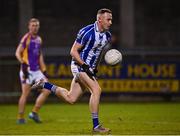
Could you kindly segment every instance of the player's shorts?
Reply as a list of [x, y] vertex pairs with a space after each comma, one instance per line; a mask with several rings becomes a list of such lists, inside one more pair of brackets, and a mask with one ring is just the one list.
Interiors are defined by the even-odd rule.
[[79, 72], [84, 72], [82, 68], [74, 61], [71, 61], [71, 71], [74, 77], [78, 76], [76, 75], [79, 74]]
[[71, 64], [71, 71], [74, 77], [80, 72], [83, 71], [79, 68], [81, 67], [73, 62], [75, 61], [72, 61]]
[[31, 71], [29, 70], [28, 72], [29, 74], [27, 79], [24, 79], [23, 75], [24, 76], [22, 71], [20, 70], [19, 74], [20, 76], [21, 83], [23, 83], [30, 84], [30, 85], [40, 80], [40, 79], [44, 79], [46, 82], [47, 79], [43, 73], [39, 70], [35, 71]]

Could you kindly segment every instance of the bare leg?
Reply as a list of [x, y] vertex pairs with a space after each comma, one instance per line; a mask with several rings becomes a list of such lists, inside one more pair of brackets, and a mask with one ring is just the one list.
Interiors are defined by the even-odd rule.
[[99, 111], [99, 103], [100, 99], [101, 89], [99, 89], [91, 93], [90, 99], [89, 102], [89, 106], [91, 113], [98, 113]]
[[18, 116], [19, 120], [20, 118], [24, 118], [25, 105], [26, 105], [27, 98], [30, 92], [30, 85], [26, 84], [22, 84], [22, 92], [21, 96], [19, 100], [18, 107]]
[[55, 94], [59, 97], [61, 98], [61, 97], [63, 98], [68, 102], [72, 104], [75, 102], [76, 102], [76, 101], [82, 93], [82, 85], [81, 87], [80, 83], [76, 82], [75, 79], [74, 77], [71, 83], [71, 87], [69, 92], [67, 89], [61, 87], [57, 87]]
[[82, 89], [83, 89], [82, 85], [89, 89], [91, 93], [91, 96], [89, 104], [90, 106], [90, 111], [93, 113], [98, 113], [99, 107], [99, 102], [101, 91], [101, 89], [96, 79], [93, 80], [89, 78], [89, 77], [86, 73], [82, 72], [80, 72], [79, 75], [78, 79], [79, 79], [77, 83], [75, 80], [75, 78], [74, 77], [71, 83], [71, 87], [69, 92], [67, 89], [61, 87], [57, 87], [55, 91], [55, 93], [58, 97], [63, 98], [68, 102], [72, 104], [75, 102], [82, 93]]
[[110, 129], [109, 128], [105, 128], [100, 125], [99, 124], [98, 116], [99, 108], [99, 104], [101, 92], [101, 89], [96, 79], [92, 80], [87, 74], [82, 72], [81, 74], [80, 72], [80, 76], [79, 78], [84, 85], [90, 90], [91, 94], [90, 100], [89, 101], [89, 105], [90, 111], [92, 115], [93, 125], [93, 132], [104, 133], [106, 133], [110, 131]]
[[81, 81], [84, 85], [85, 86], [90, 90], [91, 94], [91, 96], [89, 102], [89, 106], [91, 113], [98, 113], [99, 109], [99, 102], [101, 93], [101, 89], [96, 79], [93, 80], [89, 78], [90, 77], [86, 75], [88, 74], [82, 72], [81, 74], [80, 72], [80, 79]]
[[43, 88], [37, 99], [36, 100], [35, 104], [32, 111], [36, 113], [40, 110], [41, 106], [42, 106], [49, 95], [50, 93], [48, 90], [44, 89]]

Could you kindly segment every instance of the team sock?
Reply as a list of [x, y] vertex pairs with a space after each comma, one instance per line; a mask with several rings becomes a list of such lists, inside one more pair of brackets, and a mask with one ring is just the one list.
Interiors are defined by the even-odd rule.
[[93, 126], [93, 128], [97, 128], [99, 125], [98, 113], [92, 113]]
[[24, 113], [18, 113], [18, 114], [17, 118], [20, 119], [24, 119]]
[[37, 113], [38, 113], [38, 112], [40, 108], [39, 106], [34, 106], [32, 110], [32, 112]]
[[54, 93], [56, 92], [56, 88], [58, 87], [48, 82], [45, 82], [43, 86], [43, 88], [47, 89]]

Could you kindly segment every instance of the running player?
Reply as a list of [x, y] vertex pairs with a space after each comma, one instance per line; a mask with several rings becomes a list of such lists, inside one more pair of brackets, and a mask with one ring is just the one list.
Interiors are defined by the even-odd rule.
[[104, 8], [97, 11], [97, 21], [93, 24], [87, 26], [83, 28], [78, 32], [77, 37], [71, 49], [70, 53], [72, 57], [71, 68], [72, 73], [74, 77], [71, 83], [70, 91], [64, 88], [60, 87], [59, 87], [48, 82], [43, 82], [43, 80], [34, 84], [32, 88], [44, 88], [49, 90], [61, 98], [62, 97], [68, 102], [72, 104], [74, 103], [83, 92], [83, 91], [86, 87], [90, 92], [91, 94], [89, 102], [89, 108], [92, 115], [93, 129], [94, 132], [98, 132], [103, 133], [109, 132], [110, 130], [109, 128], [105, 128], [100, 125], [98, 116], [99, 108], [99, 104], [101, 92], [101, 89], [98, 82], [96, 78], [97, 68], [98, 65], [103, 51], [106, 47], [111, 41], [111, 35], [109, 31], [108, 31], [110, 27], [112, 24], [112, 14], [111, 10]]

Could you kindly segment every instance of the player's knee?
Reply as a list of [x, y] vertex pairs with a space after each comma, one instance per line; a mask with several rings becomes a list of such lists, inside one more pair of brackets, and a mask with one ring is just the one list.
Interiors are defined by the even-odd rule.
[[22, 94], [20, 98], [21, 99], [25, 99], [26, 100], [28, 96], [27, 94]]
[[76, 100], [72, 99], [71, 98], [68, 102], [73, 105], [74, 103], [75, 105]]
[[70, 104], [74, 104], [75, 103], [77, 99], [72, 97], [69, 95], [68, 96], [68, 101]]
[[50, 95], [51, 92], [50, 91], [46, 89], [42, 89], [42, 92], [40, 93], [42, 93], [46, 96]]
[[95, 87], [92, 92], [94, 95], [99, 96], [100, 96], [102, 91], [100, 87]]

